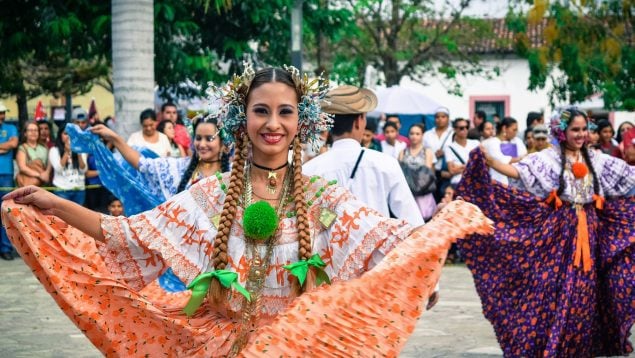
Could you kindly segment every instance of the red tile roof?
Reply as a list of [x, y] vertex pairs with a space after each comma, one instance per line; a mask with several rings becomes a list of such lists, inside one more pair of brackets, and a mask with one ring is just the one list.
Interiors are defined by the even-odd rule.
[[[484, 38], [472, 47], [467, 49], [468, 53], [487, 54], [510, 54], [515, 52], [514, 43], [515, 34], [508, 28], [505, 19], [489, 19], [485, 21], [490, 22], [492, 30], [495, 36], [491, 38]], [[527, 25], [527, 34], [531, 48], [535, 48], [544, 45], [543, 32], [549, 20], [545, 18], [540, 22], [534, 25]]]

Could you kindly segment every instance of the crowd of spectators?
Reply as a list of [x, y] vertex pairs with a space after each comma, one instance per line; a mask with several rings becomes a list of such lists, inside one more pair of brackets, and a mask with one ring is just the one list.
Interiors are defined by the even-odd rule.
[[[398, 160], [423, 218], [427, 220], [446, 202], [451, 198], [469, 159], [469, 152], [480, 145], [493, 157], [506, 163], [514, 163], [520, 161], [525, 156], [551, 147], [555, 141], [550, 135], [542, 113], [538, 112], [529, 112], [526, 119], [526, 130], [520, 136], [518, 119], [511, 117], [488, 116], [484, 111], [477, 111], [471, 120], [464, 118], [450, 119], [450, 109], [441, 106], [434, 112], [434, 127], [426, 128], [424, 123], [416, 123], [410, 126], [407, 137], [400, 133], [401, 123], [398, 115], [388, 114], [376, 121], [368, 120], [361, 142], [363, 147], [383, 152]], [[623, 159], [631, 165], [635, 165], [635, 129], [633, 123], [628, 121], [622, 122], [616, 130], [608, 119], [599, 119], [590, 126], [588, 144], [589, 148]], [[507, 184], [507, 176], [490, 169], [492, 179]], [[459, 253], [452, 249], [448, 261], [461, 260]], [[421, 183], [429, 183], [431, 175], [434, 179], [434, 186]]]
[[[46, 118], [40, 118], [26, 122], [20, 130], [12, 123], [5, 123], [7, 108], [0, 102], [0, 196], [16, 187], [35, 185], [47, 188], [56, 194], [92, 209], [105, 213], [123, 213], [121, 202], [102, 186], [96, 164], [92, 155], [72, 151], [66, 122], [55, 122]], [[128, 144], [151, 150], [158, 157], [184, 157], [190, 154], [191, 135], [179, 117], [176, 105], [172, 103], [164, 103], [158, 116], [154, 109], [146, 109], [139, 115], [140, 129], [128, 138]], [[70, 122], [85, 130], [90, 127], [100, 124], [110, 125], [113, 121], [110, 116], [101, 121], [98, 114], [92, 113], [91, 118], [83, 108], [75, 107], [72, 112]], [[12, 260], [16, 255], [6, 235], [5, 229], [2, 227], [0, 241], [0, 259]], [[110, 143], [105, 143], [109, 148], [113, 148]]]

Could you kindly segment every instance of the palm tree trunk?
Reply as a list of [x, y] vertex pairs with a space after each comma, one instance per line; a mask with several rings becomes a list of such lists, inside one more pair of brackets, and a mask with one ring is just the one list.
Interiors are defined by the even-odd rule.
[[153, 0], [112, 0], [112, 46], [113, 86], [115, 103], [116, 131], [126, 139], [131, 133], [140, 130], [138, 118], [141, 111], [147, 108], [154, 108], [154, 11]]

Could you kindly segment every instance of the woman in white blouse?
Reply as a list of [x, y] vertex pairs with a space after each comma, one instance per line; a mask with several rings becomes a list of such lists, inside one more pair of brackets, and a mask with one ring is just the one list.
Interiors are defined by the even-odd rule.
[[52, 183], [58, 189], [55, 193], [59, 196], [77, 203], [83, 206], [85, 199], [85, 172], [87, 171], [86, 158], [86, 154], [72, 153], [70, 145], [70, 139], [66, 131], [65, 125], [59, 129], [55, 145], [49, 151], [49, 161], [53, 168], [54, 174]]
[[[504, 117], [502, 121], [497, 124], [497, 135], [482, 142], [482, 144], [491, 157], [506, 164], [515, 163], [519, 161], [527, 154], [527, 150], [521, 139], [516, 137], [518, 130], [518, 123], [513, 117]], [[508, 177], [498, 172], [492, 168], [489, 168], [491, 179], [500, 182], [504, 184], [508, 184]]]

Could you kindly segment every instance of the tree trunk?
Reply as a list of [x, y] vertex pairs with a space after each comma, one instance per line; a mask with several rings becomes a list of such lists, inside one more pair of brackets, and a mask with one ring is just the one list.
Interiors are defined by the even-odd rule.
[[16, 95], [16, 99], [18, 110], [18, 130], [21, 134], [22, 129], [27, 121], [29, 120], [29, 117], [27, 105], [28, 97], [23, 86]]
[[140, 112], [147, 108], [154, 108], [154, 11], [153, 0], [112, 0], [112, 50], [113, 84], [115, 103], [116, 130], [123, 138], [128, 138], [130, 134], [141, 129], [138, 120]]
[[70, 93], [66, 93], [65, 96], [65, 121], [69, 124], [72, 120], [72, 113], [73, 109], [72, 100], [72, 94]]
[[401, 77], [398, 67], [398, 63], [396, 59], [391, 57], [385, 57], [381, 60], [383, 61], [382, 68], [383, 72], [385, 76], [386, 86], [389, 87], [395, 85], [399, 85]]
[[[329, 70], [332, 58], [330, 50], [330, 46], [327, 36], [324, 36], [323, 33], [322, 28], [318, 28], [316, 36], [316, 46], [317, 50], [316, 57], [317, 67], [314, 74], [318, 75], [323, 74], [325, 78], [329, 78]], [[318, 11], [328, 11], [328, 0], [318, 0]]]

